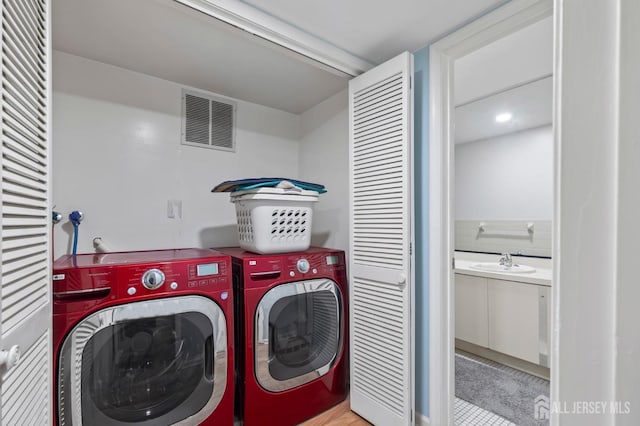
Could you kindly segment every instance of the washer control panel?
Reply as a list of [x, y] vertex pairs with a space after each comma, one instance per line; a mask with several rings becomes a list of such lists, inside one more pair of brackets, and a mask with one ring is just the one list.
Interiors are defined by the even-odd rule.
[[142, 276], [141, 280], [144, 287], [150, 290], [154, 290], [157, 289], [163, 285], [165, 281], [165, 274], [161, 270], [153, 268], [155, 269], [150, 269], [145, 272]]
[[143, 266], [131, 266], [125, 273], [127, 285], [126, 292], [129, 296], [139, 295], [141, 291], [149, 290], [155, 292], [164, 292], [183, 291], [197, 289], [206, 289], [215, 286], [228, 284], [230, 280], [227, 272], [230, 268], [225, 261], [215, 261], [211, 259], [207, 259], [200, 262], [176, 262]]
[[296, 266], [296, 267], [299, 272], [304, 274], [308, 272], [310, 268], [310, 265], [308, 260], [304, 258], [302, 258], [297, 261]]
[[116, 301], [122, 302], [150, 297], [170, 297], [181, 295], [199, 294], [212, 297], [217, 294], [222, 301], [231, 298], [232, 281], [231, 270], [231, 257], [213, 250], [191, 248], [73, 255], [60, 258], [53, 264], [53, 301], [56, 312], [85, 312], [93, 307]]

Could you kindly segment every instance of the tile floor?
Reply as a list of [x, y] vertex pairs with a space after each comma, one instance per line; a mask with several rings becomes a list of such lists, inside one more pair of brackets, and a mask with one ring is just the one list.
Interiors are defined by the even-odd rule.
[[454, 405], [454, 422], [455, 426], [516, 426], [515, 424], [495, 414], [474, 405], [456, 397]]

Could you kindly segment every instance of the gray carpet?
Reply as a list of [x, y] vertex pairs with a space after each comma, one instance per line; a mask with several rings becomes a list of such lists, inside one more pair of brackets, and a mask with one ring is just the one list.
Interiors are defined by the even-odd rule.
[[534, 399], [540, 395], [549, 396], [549, 381], [503, 366], [498, 367], [460, 354], [455, 354], [455, 393], [457, 397], [501, 416], [520, 426], [540, 426], [549, 424], [548, 420], [537, 420], [534, 416]]

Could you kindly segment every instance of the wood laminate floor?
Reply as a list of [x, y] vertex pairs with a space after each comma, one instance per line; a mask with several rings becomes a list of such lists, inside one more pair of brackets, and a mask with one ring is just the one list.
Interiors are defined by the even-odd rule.
[[347, 399], [341, 403], [327, 411], [303, 423], [302, 426], [371, 426], [371, 424], [350, 410], [350, 404], [348, 396]]

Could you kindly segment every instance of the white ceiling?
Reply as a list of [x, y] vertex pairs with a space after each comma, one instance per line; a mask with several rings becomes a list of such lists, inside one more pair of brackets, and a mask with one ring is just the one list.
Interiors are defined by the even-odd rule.
[[264, 105], [298, 114], [345, 88], [349, 79], [326, 71], [293, 54], [235, 28], [178, 4], [154, 0], [54, 0], [53, 5], [53, 48], [62, 51], [230, 97]]
[[[455, 73], [454, 83], [455, 115], [455, 142], [462, 143], [484, 139], [552, 123], [552, 105], [553, 37], [552, 18], [549, 17], [504, 38], [498, 40], [456, 61], [454, 65]], [[495, 123], [495, 114], [507, 111], [513, 113], [513, 119], [507, 123]]]
[[[298, 114], [347, 87], [348, 78], [328, 71], [308, 60], [235, 28], [168, 0], [54, 0], [53, 5], [53, 48], [59, 50], [223, 95], [268, 106]], [[504, 2], [504, 0], [400, 0], [395, 2], [363, 0], [337, 1], [252, 0], [244, 2], [376, 65], [406, 50], [414, 51]]]
[[[466, 104], [455, 109], [455, 143], [465, 143], [489, 138], [523, 130], [550, 124], [552, 120], [552, 98], [553, 80], [551, 76], [541, 80], [508, 90], [480, 100]], [[495, 118], [497, 114], [508, 112], [514, 117], [506, 123], [496, 123]]]
[[552, 17], [548, 17], [483, 47], [455, 61], [455, 105], [460, 105], [506, 89], [520, 85], [524, 82], [533, 81], [551, 74], [553, 70], [553, 22]]
[[271, 0], [244, 0], [244, 2], [294, 25], [303, 30], [340, 48], [372, 63], [379, 64], [404, 51], [412, 52], [433, 42], [465, 23], [482, 15], [506, 1], [502, 0], [399, 0], [392, 1], [378, 0], [333, 0], [313, 1]]

